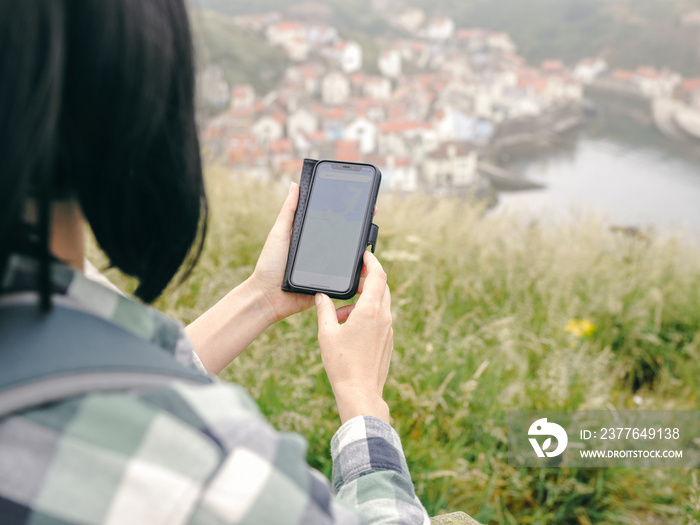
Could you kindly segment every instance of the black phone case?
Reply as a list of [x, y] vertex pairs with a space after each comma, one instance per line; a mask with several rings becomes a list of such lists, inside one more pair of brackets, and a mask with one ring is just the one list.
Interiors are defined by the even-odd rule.
[[[310, 193], [314, 170], [319, 161], [311, 159], [304, 159], [299, 185], [299, 198], [293, 224], [287, 262], [282, 290], [286, 292], [314, 295], [317, 291], [293, 286], [290, 279], [293, 263], [295, 259], [307, 204]], [[340, 299], [349, 299], [356, 295], [359, 283], [362, 266], [362, 258], [359, 258], [359, 263], [355, 270], [352, 287], [348, 293], [344, 294], [323, 291], [330, 297]], [[378, 226], [371, 223], [364, 233], [364, 241], [361, 245], [363, 252], [367, 246], [371, 246], [371, 251], [374, 252], [378, 234]], [[381, 182], [381, 171], [376, 168]]]

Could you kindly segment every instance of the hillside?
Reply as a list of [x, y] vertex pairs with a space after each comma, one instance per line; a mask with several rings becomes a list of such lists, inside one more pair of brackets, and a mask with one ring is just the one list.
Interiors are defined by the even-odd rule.
[[198, 64], [200, 68], [210, 64], [215, 64], [221, 68], [229, 84], [251, 83], [258, 92], [267, 93], [276, 86], [289, 61], [283, 51], [268, 44], [263, 37], [236, 26], [231, 18], [217, 12], [201, 10], [195, 10], [191, 13]]
[[668, 66], [688, 76], [700, 74], [700, 26], [683, 26], [682, 17], [698, 6], [691, 0], [530, 0], [526, 3], [519, 0], [473, 0], [457, 3], [447, 0], [406, 0], [432, 13], [452, 16], [460, 26], [477, 26], [508, 32], [519, 46], [519, 52], [533, 64], [550, 57], [574, 61], [584, 56], [603, 55], [614, 67], [635, 68], [643, 63], [658, 67]]
[[[453, 17], [459, 26], [478, 26], [509, 33], [519, 46], [520, 52], [530, 63], [537, 63], [543, 59], [554, 58], [575, 61], [584, 56], [603, 55], [614, 67], [631, 68], [644, 64], [660, 67], [671, 67], [688, 76], [700, 75], [700, 26], [686, 26], [681, 23], [683, 15], [697, 8], [697, 2], [690, 0], [529, 0], [467, 0], [460, 2], [449, 0], [403, 0], [404, 5], [419, 6], [432, 16], [446, 15]], [[379, 14], [372, 11], [370, 0], [332, 0], [324, 3], [333, 7], [333, 16], [327, 21], [335, 24], [342, 31], [363, 31], [374, 37], [386, 37], [391, 30]], [[286, 0], [261, 0], [253, 3], [242, 0], [195, 0], [192, 5], [230, 15], [288, 9], [293, 6], [312, 3]]]

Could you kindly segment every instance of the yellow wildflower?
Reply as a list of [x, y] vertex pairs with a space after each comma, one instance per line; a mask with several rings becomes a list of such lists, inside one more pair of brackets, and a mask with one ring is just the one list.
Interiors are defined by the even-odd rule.
[[597, 330], [597, 326], [588, 319], [583, 318], [581, 319], [573, 319], [568, 322], [565, 328], [565, 330], [573, 335], [574, 337], [579, 338], [587, 337], [593, 334]]

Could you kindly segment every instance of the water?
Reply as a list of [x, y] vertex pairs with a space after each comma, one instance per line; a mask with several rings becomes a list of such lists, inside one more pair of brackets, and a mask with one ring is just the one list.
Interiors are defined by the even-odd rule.
[[558, 220], [576, 218], [589, 213], [605, 217], [611, 225], [631, 226], [676, 231], [682, 229], [694, 233], [700, 233], [700, 141], [696, 148], [671, 141], [653, 129], [631, 121], [599, 118], [588, 122], [577, 132], [560, 138], [554, 147], [516, 154], [505, 165], [512, 171], [524, 177], [545, 184], [544, 190], [501, 194], [495, 213], [515, 211], [547, 220]]

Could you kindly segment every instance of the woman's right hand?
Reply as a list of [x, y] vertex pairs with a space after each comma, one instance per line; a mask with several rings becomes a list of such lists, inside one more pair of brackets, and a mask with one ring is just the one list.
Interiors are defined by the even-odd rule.
[[324, 294], [316, 294], [316, 301], [319, 329], [319, 340], [323, 363], [333, 390], [342, 424], [355, 416], [366, 415], [375, 416], [389, 423], [389, 408], [381, 396], [387, 376], [393, 348], [393, 334], [391, 310], [391, 299], [386, 276], [381, 265], [374, 255], [367, 251], [363, 254], [366, 273], [362, 294], [353, 307], [342, 307], [341, 320], [347, 316], [347, 320], [341, 324], [332, 300]]

